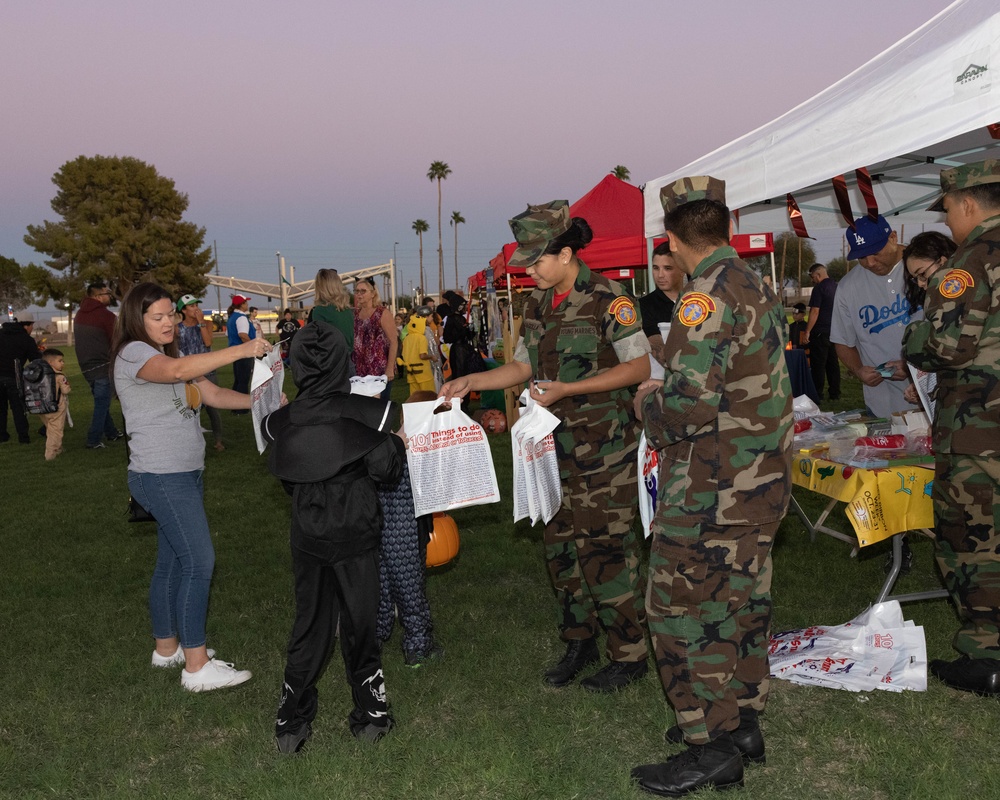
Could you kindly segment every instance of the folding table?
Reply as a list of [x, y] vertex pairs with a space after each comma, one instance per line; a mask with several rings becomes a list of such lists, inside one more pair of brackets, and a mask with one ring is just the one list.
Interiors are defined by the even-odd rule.
[[[934, 474], [932, 465], [892, 464], [885, 468], [858, 468], [804, 454], [793, 456], [792, 476], [794, 484], [831, 498], [816, 520], [811, 520], [793, 495], [790, 506], [800, 518], [815, 542], [816, 533], [822, 533], [854, 545], [856, 549], [892, 537], [892, 566], [875, 603], [888, 599], [902, 567], [902, 535], [908, 531], [918, 531], [932, 537], [933, 511], [930, 493]], [[845, 512], [855, 531], [856, 539], [826, 525], [827, 519], [840, 503], [846, 503]], [[945, 597], [948, 591], [941, 589], [890, 596], [900, 602]]]

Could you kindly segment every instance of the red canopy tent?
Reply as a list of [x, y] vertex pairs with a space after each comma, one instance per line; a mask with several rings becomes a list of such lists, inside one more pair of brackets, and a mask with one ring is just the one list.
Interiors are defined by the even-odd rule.
[[[586, 194], [570, 206], [570, 214], [587, 220], [595, 236], [588, 246], [579, 251], [580, 257], [590, 268], [616, 280], [632, 279], [635, 269], [645, 269], [647, 265], [647, 241], [644, 235], [643, 195], [639, 189], [609, 174]], [[490, 262], [494, 276], [494, 285], [499, 288], [505, 286], [508, 272], [513, 288], [534, 287], [534, 281], [526, 275], [525, 268], [509, 266], [509, 260], [517, 244], [508, 242]], [[733, 245], [743, 257], [762, 255], [773, 252], [773, 236], [769, 234], [746, 234], [733, 237]], [[487, 271], [483, 270], [469, 278], [469, 290], [484, 287]], [[656, 239], [653, 246], [663, 240]]]

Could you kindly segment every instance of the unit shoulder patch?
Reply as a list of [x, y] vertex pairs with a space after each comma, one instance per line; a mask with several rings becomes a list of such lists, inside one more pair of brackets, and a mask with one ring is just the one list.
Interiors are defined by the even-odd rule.
[[609, 307], [609, 312], [621, 325], [633, 325], [637, 320], [637, 315], [635, 307], [631, 299], [625, 296], [620, 296], [614, 299]]
[[693, 292], [683, 296], [676, 312], [678, 320], [686, 326], [692, 327], [702, 324], [718, 309], [715, 300], [708, 295], [700, 292]]
[[954, 299], [960, 297], [969, 288], [975, 286], [975, 282], [972, 276], [967, 271], [959, 269], [951, 269], [943, 278], [939, 286], [939, 291], [941, 295], [947, 299]]

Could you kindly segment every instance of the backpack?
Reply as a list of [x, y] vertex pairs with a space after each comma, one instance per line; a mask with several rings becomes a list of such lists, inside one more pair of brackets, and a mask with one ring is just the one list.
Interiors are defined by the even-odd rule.
[[24, 366], [22, 372], [22, 394], [26, 410], [31, 414], [43, 414], [57, 412], [59, 403], [59, 393], [56, 381], [56, 374], [51, 365], [43, 359], [39, 358]]

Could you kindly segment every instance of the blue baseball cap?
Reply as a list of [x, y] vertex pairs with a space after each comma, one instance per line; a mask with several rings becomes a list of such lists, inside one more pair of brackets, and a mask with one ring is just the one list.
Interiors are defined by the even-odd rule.
[[849, 245], [848, 260], [858, 260], [873, 255], [881, 251], [888, 242], [892, 231], [891, 226], [880, 214], [874, 222], [867, 216], [856, 219], [854, 229], [847, 228], [845, 236]]

